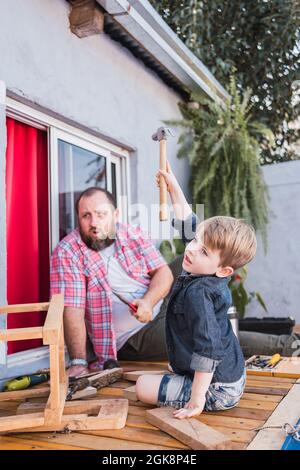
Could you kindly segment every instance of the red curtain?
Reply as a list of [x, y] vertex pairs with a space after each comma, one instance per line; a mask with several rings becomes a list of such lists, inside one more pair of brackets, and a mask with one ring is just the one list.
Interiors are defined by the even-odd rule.
[[[48, 175], [47, 136], [46, 132], [27, 125], [7, 117], [6, 185], [7, 235], [7, 296], [8, 304], [28, 303], [45, 301], [49, 301], [49, 238], [48, 215]], [[45, 312], [31, 312], [29, 313], [8, 315], [8, 328], [16, 328], [42, 325], [45, 317]], [[8, 342], [8, 354], [40, 346], [42, 344], [41, 340], [27, 340], [29, 341]]]

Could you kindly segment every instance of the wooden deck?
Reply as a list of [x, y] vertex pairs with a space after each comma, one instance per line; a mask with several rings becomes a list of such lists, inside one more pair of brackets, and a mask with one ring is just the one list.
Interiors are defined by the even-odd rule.
[[[70, 433], [19, 433], [0, 436], [0, 449], [53, 450], [162, 450], [188, 449], [188, 447], [145, 421], [145, 411], [152, 408], [135, 401], [129, 401], [129, 412], [126, 427], [120, 430], [74, 432]], [[230, 410], [217, 412], [205, 412], [197, 419], [230, 437], [234, 444], [234, 449], [245, 449], [253, 440], [257, 433], [256, 429], [263, 426], [279, 404], [296, 382], [297, 379], [249, 376], [248, 375], [245, 392], [238, 406]], [[123, 390], [133, 385], [133, 382], [124, 380], [102, 389], [98, 393], [99, 397], [112, 398], [123, 397]], [[165, 370], [167, 363], [158, 363], [124, 362], [120, 364], [125, 371], [146, 370]], [[7, 416], [15, 413], [20, 401], [0, 401], [0, 416]], [[30, 401], [46, 401], [42, 398], [35, 398]]]

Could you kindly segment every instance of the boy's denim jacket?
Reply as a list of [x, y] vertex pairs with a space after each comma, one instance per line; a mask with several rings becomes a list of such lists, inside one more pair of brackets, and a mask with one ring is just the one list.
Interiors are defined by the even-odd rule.
[[[240, 379], [244, 371], [244, 358], [238, 341], [232, 329], [227, 312], [232, 302], [231, 293], [228, 287], [229, 278], [219, 278], [214, 275], [192, 275], [184, 271], [175, 282], [168, 304], [166, 319], [166, 337], [169, 359], [171, 365], [175, 373], [184, 374], [193, 377], [195, 371], [214, 372], [212, 382], [232, 383]], [[182, 230], [182, 238], [185, 243], [189, 241], [185, 235], [182, 229], [189, 225], [196, 231], [197, 217], [194, 214], [184, 221], [173, 221], [173, 225]]]

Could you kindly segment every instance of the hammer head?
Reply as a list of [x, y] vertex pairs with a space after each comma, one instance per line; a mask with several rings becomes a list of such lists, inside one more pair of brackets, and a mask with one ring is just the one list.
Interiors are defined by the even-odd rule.
[[174, 136], [174, 135], [170, 129], [166, 127], [161, 127], [157, 129], [156, 134], [155, 132], [152, 136], [152, 139], [155, 141], [168, 140], [166, 139], [170, 136]]

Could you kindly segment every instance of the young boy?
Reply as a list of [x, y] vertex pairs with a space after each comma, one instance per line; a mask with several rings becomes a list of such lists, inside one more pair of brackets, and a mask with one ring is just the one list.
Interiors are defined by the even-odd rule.
[[[200, 223], [196, 231], [196, 236], [186, 247], [182, 266], [184, 271], [175, 283], [169, 301], [166, 317], [166, 339], [170, 365], [175, 374], [155, 375], [144, 375], [139, 378], [136, 385], [137, 399], [149, 404], [175, 407], [174, 417], [181, 419], [199, 415], [204, 410], [224, 410], [236, 406], [240, 399], [245, 385], [245, 371], [244, 358], [238, 340], [233, 332], [227, 313], [232, 301], [228, 283], [233, 272], [251, 261], [256, 251], [256, 239], [254, 230], [241, 219], [218, 216], [206, 220]], [[168, 164], [166, 172], [160, 171], [157, 175], [157, 183], [162, 176], [166, 181], [177, 220], [183, 229], [183, 242], [189, 241], [184, 234], [192, 226], [196, 227], [196, 220], [174, 175]]]

